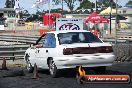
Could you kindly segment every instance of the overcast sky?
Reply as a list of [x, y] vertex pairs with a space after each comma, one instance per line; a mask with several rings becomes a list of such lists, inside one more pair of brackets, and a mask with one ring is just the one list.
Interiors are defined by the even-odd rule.
[[[20, 7], [22, 7], [27, 10], [31, 13], [35, 13], [36, 12], [36, 8], [31, 8], [33, 4], [36, 0], [19, 0], [20, 2]], [[118, 4], [124, 6], [125, 6], [125, 4], [130, 0], [118, 0]], [[5, 1], [7, 0], [0, 0], [0, 8], [6, 7], [5, 6]], [[48, 6], [49, 5], [45, 4], [39, 7], [42, 8], [40, 10], [44, 9], [45, 10], [49, 9], [48, 8]], [[59, 6], [52, 6], [52, 8], [59, 8], [60, 7], [61, 8], [60, 4]], [[89, 1], [95, 2], [95, 0], [91, 0]], [[66, 9], [68, 8], [63, 8]]]

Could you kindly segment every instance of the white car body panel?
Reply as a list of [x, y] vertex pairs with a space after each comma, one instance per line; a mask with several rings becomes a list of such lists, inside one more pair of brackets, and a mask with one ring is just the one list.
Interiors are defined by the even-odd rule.
[[[76, 67], [77, 66], [82, 65], [84, 67], [93, 67], [104, 66], [108, 66], [112, 65], [113, 61], [114, 61], [115, 57], [113, 53], [102, 53], [86, 54], [79, 54], [67, 55], [63, 55], [63, 49], [66, 48], [83, 47], [96, 47], [107, 46], [111, 46], [111, 44], [107, 43], [79, 43], [69, 44], [65, 44], [59, 45], [59, 43], [57, 35], [58, 33], [62, 33], [73, 32], [73, 31], [61, 31], [57, 32], [58, 31], [54, 32], [50, 32], [48, 33], [53, 33], [55, 34], [56, 42], [56, 47], [54, 48], [37, 48], [33, 49], [31, 48], [27, 49], [26, 53], [25, 51], [25, 57], [27, 53], [30, 57], [31, 58], [29, 58], [32, 65], [34, 65], [36, 63], [39, 68], [48, 69], [47, 60], [49, 57], [53, 58], [54, 61], [57, 67], [57, 69], [72, 68]], [[79, 31], [74, 31], [76, 32], [89, 32], [87, 31], [81, 30]], [[49, 52], [46, 52], [47, 51]]]

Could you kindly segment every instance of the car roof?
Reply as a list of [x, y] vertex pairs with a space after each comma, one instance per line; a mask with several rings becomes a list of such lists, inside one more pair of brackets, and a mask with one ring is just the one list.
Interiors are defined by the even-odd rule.
[[51, 31], [46, 33], [52, 33], [57, 34], [61, 33], [74, 32], [89, 32], [91, 31], [83, 30], [64, 30], [60, 31]]

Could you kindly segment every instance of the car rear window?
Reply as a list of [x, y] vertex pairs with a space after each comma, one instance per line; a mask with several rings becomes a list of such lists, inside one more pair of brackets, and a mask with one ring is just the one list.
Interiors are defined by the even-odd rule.
[[90, 32], [68, 32], [66, 33], [59, 33], [58, 36], [60, 45], [61, 44], [66, 44], [79, 43], [96, 43], [94, 42], [102, 43], [102, 41], [97, 37]]

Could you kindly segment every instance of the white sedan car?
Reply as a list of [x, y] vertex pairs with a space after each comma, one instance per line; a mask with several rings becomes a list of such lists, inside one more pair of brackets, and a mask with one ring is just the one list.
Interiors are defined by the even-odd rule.
[[56, 77], [58, 75], [59, 69], [70, 68], [74, 68], [81, 65], [83, 67], [95, 67], [99, 69], [103, 72], [105, 71], [106, 66], [111, 66], [115, 58], [114, 54], [113, 53], [112, 45], [108, 43], [105, 43], [95, 36], [90, 32], [83, 30], [78, 30], [70, 31], [66, 30], [64, 31], [57, 31], [47, 32], [47, 33], [42, 35], [38, 40], [35, 45], [27, 49], [25, 53], [25, 60], [27, 64], [27, 68], [29, 72], [31, 72], [33, 71], [33, 67], [35, 63], [37, 64], [38, 68], [47, 69], [49, 69], [49, 71], [52, 77]]

